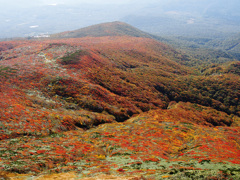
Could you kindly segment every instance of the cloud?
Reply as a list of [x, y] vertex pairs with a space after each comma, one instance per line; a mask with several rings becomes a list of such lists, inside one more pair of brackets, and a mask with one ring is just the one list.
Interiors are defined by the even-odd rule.
[[34, 26], [29, 26], [29, 28], [38, 28], [40, 26], [38, 25], [32, 25]]

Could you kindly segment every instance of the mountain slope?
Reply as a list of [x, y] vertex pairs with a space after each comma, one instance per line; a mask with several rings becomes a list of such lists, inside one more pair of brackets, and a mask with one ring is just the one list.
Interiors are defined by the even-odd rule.
[[52, 38], [77, 38], [89, 36], [92, 37], [111, 36], [123, 36], [142, 37], [151, 38], [151, 35], [140, 30], [128, 24], [121, 22], [115, 21], [117, 22], [104, 23], [96, 25], [91, 26], [73, 31], [69, 31], [61, 33], [51, 35]]
[[184, 54], [191, 61], [184, 61], [178, 63], [180, 63], [188, 66], [198, 68], [202, 73], [202, 69], [206, 69], [207, 67], [216, 65], [217, 64], [221, 64], [233, 61], [238, 61], [240, 60], [239, 47], [239, 35], [234, 35], [236, 36], [229, 36], [222, 38], [199, 38], [195, 37], [195, 38], [179, 36], [158, 37], [156, 36], [153, 38], [155, 39], [168, 44], [175, 48], [180, 52]]
[[[136, 37], [149, 38], [154, 39], [158, 41], [167, 43], [177, 49], [178, 51], [174, 50], [176, 54], [180, 54], [185, 57], [176, 61], [184, 65], [197, 67], [200, 69], [203, 67], [213, 63], [222, 63], [231, 61], [235, 60], [239, 60], [239, 55], [238, 51], [239, 41], [238, 35], [229, 38], [225, 38], [225, 40], [220, 39], [206, 38], [200, 38], [180, 37], [182, 36], [176, 37], [172, 36], [168, 37], [162, 37], [145, 32], [138, 29], [126, 23], [117, 21], [113, 22], [99, 24], [80, 29], [73, 31], [69, 31], [51, 35], [51, 38], [57, 39], [60, 38], [70, 38], [91, 37], [114, 36], [127, 36]], [[177, 52], [181, 51], [181, 53]]]
[[239, 55], [237, 56], [240, 57], [239, 53], [240, 49], [240, 33], [239, 33], [229, 37], [221, 41], [219, 40], [215, 40], [211, 41], [208, 43], [207, 44], [209, 47], [213, 47], [224, 50], [228, 52], [234, 53]]
[[225, 69], [211, 69], [212, 73], [202, 75], [192, 68], [180, 64], [185, 61], [191, 61], [187, 57], [169, 46], [153, 39], [141, 37], [121, 36], [113, 36], [109, 36], [34, 40], [24, 40], [0, 42], [0, 147], [0, 176], [7, 178], [11, 172], [25, 174], [25, 177], [37, 178], [44, 173], [74, 172], [78, 178], [82, 178], [102, 174], [108, 174], [116, 176], [141, 176], [151, 179], [171, 178], [182, 179], [186, 178], [199, 179], [207, 178], [211, 179], [232, 178], [239, 179], [239, 151], [240, 99], [239, 63], [232, 63]]

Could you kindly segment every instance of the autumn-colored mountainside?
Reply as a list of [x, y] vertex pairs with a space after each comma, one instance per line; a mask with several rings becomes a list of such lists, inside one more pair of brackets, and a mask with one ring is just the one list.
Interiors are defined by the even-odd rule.
[[240, 82], [237, 62], [222, 66], [222, 70], [214, 72], [214, 67], [208, 67], [203, 74], [196, 69], [181, 65], [182, 62], [191, 60], [169, 46], [155, 40], [142, 37], [120, 36], [107, 36], [103, 37], [88, 37], [67, 39], [25, 40], [0, 42], [0, 165], [0, 177], [6, 178], [10, 177], [41, 178], [48, 174], [70, 172], [72, 177], [77, 178], [106, 175], [143, 179], [187, 179], [239, 179], [240, 147], [239, 135], [240, 115]]
[[199, 37], [165, 36], [159, 36], [142, 31], [124, 22], [117, 21], [115, 22], [111, 22], [98, 24], [72, 31], [68, 31], [55, 34], [52, 34], [50, 38], [56, 39], [67, 38], [93, 37], [114, 36], [129, 36], [136, 37], [149, 38], [164, 42], [178, 49], [178, 53], [175, 49], [175, 55], [180, 54], [184, 57], [185, 61], [179, 61], [177, 62], [183, 65], [197, 68], [200, 70], [204, 69], [207, 65], [220, 64], [228, 62], [235, 61], [240, 59], [239, 50], [239, 34], [230, 37], [226, 37], [222, 39]]
[[150, 38], [154, 36], [150, 34], [142, 31], [126, 23], [118, 21], [115, 22], [103, 23], [87, 27], [72, 31], [68, 31], [51, 35], [52, 38], [72, 38], [89, 37], [93, 37], [112, 36], [126, 36], [139, 37], [143, 37]]

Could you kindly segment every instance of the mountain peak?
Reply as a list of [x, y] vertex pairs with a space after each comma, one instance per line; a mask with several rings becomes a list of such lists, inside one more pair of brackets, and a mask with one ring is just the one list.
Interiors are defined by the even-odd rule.
[[52, 38], [77, 38], [89, 36], [92, 37], [111, 36], [123, 36], [142, 37], [151, 38], [151, 35], [136, 28], [126, 23], [118, 21], [113, 21], [115, 22], [111, 22], [103, 23], [99, 24], [90, 26], [76, 30], [72, 31], [68, 31], [51, 35]]

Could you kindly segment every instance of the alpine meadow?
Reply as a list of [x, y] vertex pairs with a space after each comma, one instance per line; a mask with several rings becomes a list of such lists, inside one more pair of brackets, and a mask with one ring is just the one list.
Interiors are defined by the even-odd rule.
[[[0, 44], [0, 179], [24, 180], [61, 179], [81, 179], [85, 180], [104, 179], [135, 180], [181, 179], [196, 179], [211, 180], [240, 179], [240, 50], [239, 17], [239, 13], [232, 13], [228, 24], [223, 25], [219, 22], [208, 27], [209, 20], [220, 14], [220, 10], [212, 10], [209, 5], [204, 15], [207, 20], [199, 26], [210, 29], [198, 34], [193, 25], [190, 34], [184, 28], [189, 29], [180, 23], [188, 14], [180, 19], [174, 13], [174, 21], [167, 23], [167, 15], [151, 14], [151, 10], [142, 11], [147, 15], [133, 14], [120, 18], [116, 21], [98, 23], [75, 30], [59, 31], [49, 34], [20, 36], [23, 29], [19, 29], [19, 37], [2, 37]], [[200, 10], [195, 12], [194, 17], [188, 25], [200, 18]], [[169, 31], [162, 31], [163, 27], [156, 24], [157, 18]], [[171, 24], [179, 25], [176, 29], [182, 29], [177, 34]], [[217, 33], [213, 35], [213, 27], [220, 27]], [[183, 12], [182, 7], [176, 2], [179, 12]], [[137, 8], [144, 4], [140, 1]], [[125, 6], [119, 2], [118, 7]], [[226, 29], [231, 27], [235, 32]]]

